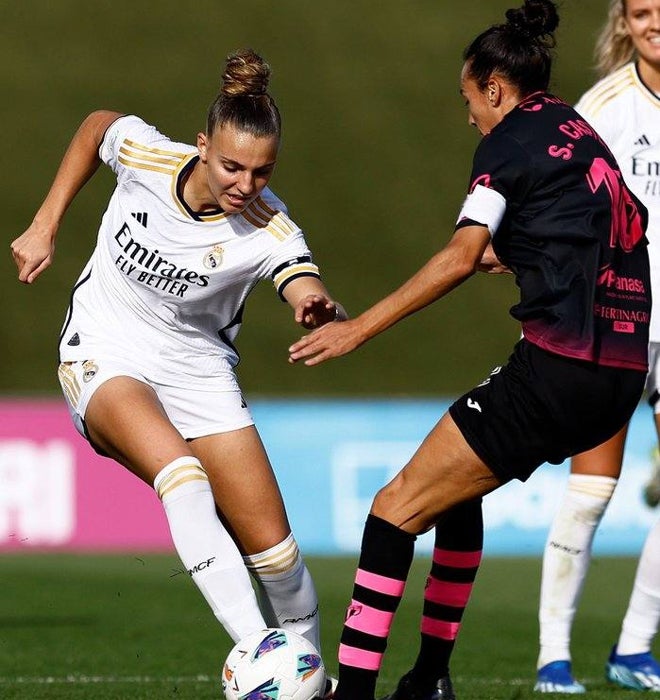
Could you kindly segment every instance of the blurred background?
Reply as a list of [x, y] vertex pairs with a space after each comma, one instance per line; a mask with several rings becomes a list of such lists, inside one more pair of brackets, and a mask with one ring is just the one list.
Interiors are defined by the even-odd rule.
[[[66, 547], [84, 549], [172, 546], [159, 505], [150, 489], [110, 461], [99, 458], [72, 428], [56, 379], [56, 345], [72, 287], [93, 248], [98, 224], [114, 185], [114, 176], [104, 165], [74, 201], [60, 229], [54, 264], [32, 285], [19, 284], [8, 246], [28, 225], [46, 193], [71, 136], [88, 113], [101, 107], [139, 115], [175, 140], [193, 143], [219, 88], [226, 56], [241, 47], [252, 47], [269, 61], [273, 72], [270, 86], [283, 114], [284, 134], [279, 162], [271, 184], [303, 229], [330, 291], [355, 315], [401, 284], [449, 239], [466, 190], [478, 132], [469, 125], [459, 86], [463, 48], [485, 27], [502, 21], [510, 0], [452, 3], [438, 0], [323, 2], [248, 0], [238, 3], [219, 1], [70, 0], [1, 2], [0, 69], [5, 184], [0, 193], [5, 213], [6, 253], [0, 257], [1, 345], [4, 358], [0, 380], [0, 548]], [[258, 286], [248, 301], [238, 345], [241, 355], [239, 379], [280, 480], [295, 529], [307, 552], [332, 553], [355, 550], [373, 493], [403, 465], [452, 400], [505, 360], [520, 331], [507, 312], [518, 296], [511, 275], [480, 275], [438, 303], [405, 320], [351, 355], [315, 368], [287, 364], [287, 347], [302, 333], [268, 281]], [[487, 528], [494, 553], [539, 553], [565, 480], [566, 469], [544, 465], [524, 489], [518, 482], [486, 502]], [[609, 553], [635, 553], [654, 517], [639, 496], [655, 441], [649, 409], [639, 407], [627, 446], [625, 476], [599, 533]], [[552, 91], [572, 103], [594, 82], [593, 46], [606, 14], [606, 0], [563, 0]]]
[[[28, 225], [48, 189], [64, 151], [78, 125], [90, 111], [103, 107], [138, 114], [177, 141], [193, 142], [218, 91], [226, 56], [240, 47], [253, 47], [272, 65], [271, 89], [284, 117], [283, 145], [272, 185], [303, 229], [330, 290], [355, 315], [402, 283], [448, 240], [466, 192], [478, 132], [470, 126], [458, 85], [464, 47], [485, 27], [502, 21], [510, 0], [452, 3], [438, 0], [323, 2], [248, 0], [235, 4], [221, 1], [68, 0], [10, 3], [1, 1], [0, 70], [5, 182], [2, 193], [7, 248], [0, 258], [0, 297], [3, 301], [0, 437], [0, 547], [68, 546], [74, 548], [171, 546], [160, 508], [150, 489], [92, 451], [72, 428], [56, 379], [56, 345], [72, 286], [94, 246], [98, 224], [114, 184], [114, 175], [103, 165], [72, 205], [60, 229], [54, 264], [32, 285], [19, 284], [8, 246]], [[373, 492], [402, 466], [454, 397], [482, 379], [507, 357], [520, 329], [507, 312], [518, 296], [510, 275], [477, 275], [447, 298], [409, 318], [349, 356], [315, 368], [287, 364], [287, 347], [302, 333], [268, 281], [258, 286], [248, 301], [238, 346], [242, 356], [239, 377], [287, 499], [291, 518], [307, 551], [330, 553], [355, 549]], [[565, 481], [565, 470], [545, 466], [523, 490], [515, 483], [500, 497], [487, 500], [487, 524], [494, 552], [539, 552]], [[591, 52], [606, 11], [606, 0], [562, 1], [553, 91], [573, 103], [595, 79]], [[653, 516], [638, 497], [655, 439], [648, 409], [635, 419], [626, 458], [628, 486], [621, 485], [601, 531], [610, 551], [636, 551]], [[153, 515], [155, 540], [148, 535], [147, 513]], [[140, 524], [125, 519], [127, 511], [139, 515]]]
[[[0, 67], [5, 183], [0, 194], [5, 215], [6, 254], [0, 257], [0, 298], [4, 300], [0, 342], [4, 356], [0, 393], [15, 396], [60, 395], [55, 375], [56, 343], [73, 284], [94, 245], [96, 229], [115, 180], [104, 166], [73, 204], [61, 228], [54, 265], [32, 286], [19, 285], [7, 245], [28, 226], [49, 186], [63, 152], [79, 123], [93, 109], [106, 108], [138, 114], [177, 141], [193, 142], [218, 89], [226, 54], [248, 45], [264, 55], [273, 69], [271, 88], [283, 114], [284, 140], [272, 187], [304, 230], [329, 289], [355, 315], [401, 283], [448, 239], [465, 193], [478, 132], [469, 126], [458, 88], [462, 49], [483, 28], [502, 19], [510, 0], [455, 2], [440, 0], [322, 2], [247, 0], [235, 4], [216, 0], [146, 2], [142, 0], [27, 0], [18, 4], [1, 0]], [[301, 333], [269, 284], [262, 284], [249, 299], [238, 347], [241, 352], [240, 379], [247, 396], [417, 396], [452, 395], [484, 377], [491, 367], [505, 359], [519, 331], [507, 312], [517, 295], [510, 277], [476, 277], [448, 299], [404, 322], [353, 355], [314, 370], [287, 365], [287, 346]], [[572, 0], [563, 2], [553, 90], [572, 103], [593, 80], [592, 45], [605, 13], [605, 0]]]

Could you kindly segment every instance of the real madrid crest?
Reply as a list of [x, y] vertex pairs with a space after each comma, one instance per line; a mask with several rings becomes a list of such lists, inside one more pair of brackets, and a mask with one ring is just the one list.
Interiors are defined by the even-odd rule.
[[203, 264], [205, 268], [213, 270], [220, 266], [222, 264], [224, 251], [221, 245], [215, 245], [211, 250], [206, 253], [203, 259]]
[[82, 367], [83, 371], [83, 381], [86, 383], [90, 381], [94, 377], [98, 370], [98, 367], [95, 362], [91, 360], [83, 361]]

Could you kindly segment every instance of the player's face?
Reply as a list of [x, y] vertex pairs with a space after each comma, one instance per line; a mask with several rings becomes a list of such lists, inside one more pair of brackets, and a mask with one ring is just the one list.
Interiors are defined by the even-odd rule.
[[460, 92], [464, 99], [468, 112], [468, 121], [471, 126], [475, 126], [482, 135], [486, 135], [500, 122], [502, 118], [498, 111], [494, 109], [488, 97], [488, 89], [481, 90], [475, 80], [469, 76], [468, 64], [465, 64], [462, 71]]
[[624, 21], [630, 37], [642, 63], [646, 63], [657, 70], [660, 66], [660, 0], [626, 0], [625, 5]]
[[206, 165], [206, 176], [210, 196], [226, 213], [240, 213], [257, 198], [269, 181], [274, 169], [278, 152], [279, 140], [276, 136], [256, 137], [228, 123], [214, 131], [211, 138], [204, 134], [198, 134], [198, 147], [201, 162]]

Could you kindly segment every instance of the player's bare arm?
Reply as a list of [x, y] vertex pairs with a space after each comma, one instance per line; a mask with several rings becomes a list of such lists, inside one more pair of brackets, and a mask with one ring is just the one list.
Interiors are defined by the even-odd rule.
[[496, 255], [493, 249], [492, 243], [489, 243], [483, 254], [478, 267], [479, 271], [491, 274], [511, 273], [510, 269], [502, 263]]
[[74, 136], [63, 158], [52, 185], [45, 199], [27, 230], [11, 243], [11, 252], [19, 273], [19, 281], [30, 284], [52, 263], [55, 246], [55, 239], [62, 218], [76, 195], [97, 170], [101, 162], [98, 153], [98, 148], [109, 125], [123, 114], [104, 110], [99, 110], [92, 113], [84, 120]]
[[488, 228], [481, 226], [467, 226], [456, 231], [447, 246], [430, 259], [420, 270], [397, 290], [354, 319], [341, 324], [329, 324], [304, 337], [289, 348], [289, 361], [293, 363], [302, 360], [310, 367], [332, 358], [338, 357], [354, 350], [368, 340], [408, 316], [425, 307], [448, 293], [476, 272], [490, 238]]
[[294, 320], [307, 329], [314, 329], [335, 320], [342, 321], [348, 317], [342, 305], [332, 299], [324, 285], [320, 280], [313, 277], [303, 277], [289, 283], [283, 293], [285, 298], [294, 310]]

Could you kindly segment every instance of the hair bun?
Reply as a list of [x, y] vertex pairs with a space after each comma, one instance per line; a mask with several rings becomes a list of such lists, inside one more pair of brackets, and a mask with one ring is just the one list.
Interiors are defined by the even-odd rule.
[[225, 71], [222, 78], [221, 94], [228, 97], [251, 96], [259, 96], [267, 93], [268, 85], [271, 72], [270, 67], [260, 56], [250, 49], [242, 49], [227, 57]]
[[524, 5], [518, 9], [509, 9], [505, 14], [508, 24], [518, 32], [531, 38], [538, 38], [553, 34], [559, 23], [559, 17], [555, 3], [551, 0], [525, 0]]

